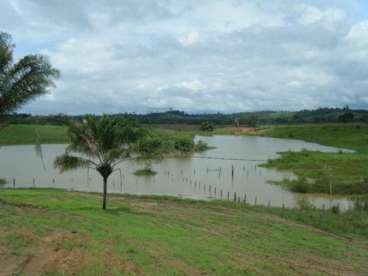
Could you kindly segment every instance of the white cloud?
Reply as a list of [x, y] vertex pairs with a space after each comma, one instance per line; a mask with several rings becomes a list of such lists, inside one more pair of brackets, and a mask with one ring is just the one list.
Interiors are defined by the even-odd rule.
[[194, 44], [198, 42], [200, 38], [199, 32], [193, 31], [180, 37], [179, 38], [180, 43], [184, 45], [185, 46], [189, 46]]

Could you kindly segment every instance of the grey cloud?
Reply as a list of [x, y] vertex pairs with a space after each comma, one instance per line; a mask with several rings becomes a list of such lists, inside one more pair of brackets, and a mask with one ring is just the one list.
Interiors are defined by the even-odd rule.
[[[26, 106], [22, 111], [39, 113], [64, 112], [78, 114], [86, 112], [141, 112], [171, 108], [181, 109], [190, 112], [216, 111], [231, 112], [248, 110], [316, 108], [322, 106], [341, 106], [346, 104], [362, 108], [368, 108], [367, 88], [368, 56], [364, 54], [364, 41], [368, 36], [356, 35], [351, 42], [347, 38], [349, 33], [361, 20], [355, 19], [345, 2], [339, 1], [292, 1], [192, 1], [156, 0], [96, 1], [87, 3], [83, 1], [32, 0], [26, 6], [32, 7], [20, 17], [26, 24], [20, 29], [27, 34], [21, 42], [32, 46], [38, 40], [41, 46], [51, 42], [53, 47], [45, 46], [42, 52], [49, 55], [54, 65], [62, 71], [62, 77], [56, 90]], [[8, 16], [12, 13], [9, 8], [0, 12]], [[363, 58], [353, 58], [357, 51]], [[35, 28], [30, 33], [30, 26], [35, 22]], [[40, 22], [47, 22], [48, 26], [40, 26]], [[16, 30], [15, 35], [21, 36], [21, 32]], [[17, 1], [19, 5], [26, 2]]]

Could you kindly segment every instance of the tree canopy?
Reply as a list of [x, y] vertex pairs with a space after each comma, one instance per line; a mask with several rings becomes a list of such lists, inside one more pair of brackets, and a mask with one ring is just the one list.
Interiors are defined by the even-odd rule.
[[118, 164], [127, 159], [139, 154], [139, 148], [135, 145], [146, 136], [146, 131], [135, 122], [128, 119], [122, 119], [112, 118], [106, 115], [99, 118], [92, 116], [86, 116], [82, 121], [71, 121], [68, 130], [68, 134], [70, 142], [64, 154], [56, 158], [54, 165], [62, 171], [72, 170], [80, 168], [90, 168], [99, 172], [103, 179], [103, 209], [106, 209], [107, 181], [109, 176], [111, 175]]
[[46, 56], [33, 54], [25, 56], [18, 61], [14, 63], [13, 53], [14, 47], [10, 34], [0, 32], [0, 115], [2, 115], [14, 111], [27, 102], [38, 96], [46, 93], [48, 88], [55, 85], [54, 82], [60, 75], [59, 71], [52, 67]]

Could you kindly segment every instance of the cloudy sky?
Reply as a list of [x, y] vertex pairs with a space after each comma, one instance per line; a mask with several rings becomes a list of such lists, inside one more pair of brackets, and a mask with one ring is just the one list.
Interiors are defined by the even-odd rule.
[[16, 47], [15, 53], [18, 58], [28, 53], [40, 53], [48, 55], [53, 65], [61, 70], [62, 76], [50, 93], [25, 106], [21, 111], [41, 114], [56, 113], [80, 114], [84, 113], [145, 112], [166, 110], [170, 108], [192, 112], [226, 112], [264, 110], [294, 110], [327, 106], [331, 107], [348, 105], [355, 108], [368, 108], [368, 2], [364, 0], [268, 0], [112, 0], [0, 0], [0, 30], [12, 34]]

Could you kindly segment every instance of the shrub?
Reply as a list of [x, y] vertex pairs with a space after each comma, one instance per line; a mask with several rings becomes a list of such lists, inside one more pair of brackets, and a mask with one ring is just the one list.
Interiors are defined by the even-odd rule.
[[214, 126], [211, 122], [207, 121], [204, 122], [203, 121], [199, 129], [201, 131], [211, 132], [214, 131], [215, 127]]
[[182, 152], [191, 152], [194, 147], [194, 143], [191, 139], [184, 137], [179, 137], [181, 138], [176, 138], [175, 143], [175, 149]]

